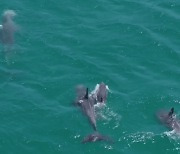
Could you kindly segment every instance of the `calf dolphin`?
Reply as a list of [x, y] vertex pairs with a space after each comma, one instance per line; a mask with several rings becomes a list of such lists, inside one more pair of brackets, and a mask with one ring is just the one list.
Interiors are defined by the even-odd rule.
[[108, 87], [109, 86], [105, 85], [103, 82], [99, 84], [99, 87], [97, 93], [97, 101], [103, 103], [105, 103], [107, 99], [108, 91]]
[[97, 84], [94, 90], [94, 91], [91, 92], [91, 96], [95, 99], [96, 99], [96, 102], [99, 103], [104, 103], [104, 105], [107, 99], [109, 89], [107, 85], [106, 85], [102, 82], [99, 84]]
[[161, 111], [157, 113], [157, 117], [160, 121], [162, 123], [166, 126], [171, 130], [173, 130], [177, 133], [180, 133], [180, 120], [178, 119], [177, 118], [175, 114], [174, 113], [174, 108], [170, 108], [172, 109], [168, 112], [169, 111]]
[[16, 25], [13, 20], [14, 16], [16, 16], [16, 13], [12, 10], [8, 10], [4, 12], [2, 18], [2, 25], [0, 25], [0, 42], [4, 44], [5, 45], [12, 45], [14, 42], [14, 33], [15, 33], [17, 29]]

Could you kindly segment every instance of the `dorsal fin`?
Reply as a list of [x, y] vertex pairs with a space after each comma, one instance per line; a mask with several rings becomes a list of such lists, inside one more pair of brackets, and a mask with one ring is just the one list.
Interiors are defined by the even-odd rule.
[[86, 99], [88, 99], [88, 88], [86, 88], [86, 95], [83, 97]]
[[173, 112], [174, 114], [174, 109], [173, 106], [168, 114], [170, 116], [172, 116]]
[[103, 102], [103, 98], [101, 96], [101, 102]]

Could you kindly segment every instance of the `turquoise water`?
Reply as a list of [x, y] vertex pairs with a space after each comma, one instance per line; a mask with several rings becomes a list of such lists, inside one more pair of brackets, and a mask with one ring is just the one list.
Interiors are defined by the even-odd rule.
[[[157, 121], [155, 115], [156, 111], [160, 109], [169, 109], [173, 106], [177, 114], [180, 118], [180, 97], [179, 93], [180, 89], [179, 82], [180, 84], [180, 40], [180, 1], [176, 0], [166, 0], [162, 1], [158, 0], [146, 0], [142, 1], [134, 0], [75, 0], [58, 1], [56, 0], [39, 0], [34, 2], [30, 0], [18, 0], [14, 1], [6, 0], [2, 0], [0, 7], [1, 13], [7, 9], [12, 9], [16, 11], [18, 15], [15, 20], [20, 29], [16, 36], [16, 41], [12, 51], [4, 54], [2, 44], [0, 50], [0, 121], [1, 125], [0, 130], [0, 153], [5, 154], [30, 154], [89, 153], [97, 154], [102, 153], [145, 154], [168, 153], [175, 154], [180, 153], [180, 139], [169, 134], [168, 130]], [[107, 108], [101, 112], [107, 118], [97, 120], [98, 130], [103, 134], [111, 136], [116, 143], [110, 144], [104, 142], [100, 142], [85, 144], [81, 144], [82, 139], [87, 135], [93, 132], [88, 122], [79, 109], [74, 107], [72, 103], [75, 97], [75, 86], [79, 84], [86, 84], [92, 91], [95, 85], [101, 81], [105, 82], [113, 92], [108, 95]]]

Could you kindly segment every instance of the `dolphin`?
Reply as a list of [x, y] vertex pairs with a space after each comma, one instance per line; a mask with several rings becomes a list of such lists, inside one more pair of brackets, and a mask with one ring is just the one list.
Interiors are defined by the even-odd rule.
[[174, 112], [174, 108], [171, 108], [169, 112], [167, 111], [160, 111], [157, 113], [157, 117], [161, 123], [165, 125], [165, 126], [169, 128], [169, 130], [173, 130], [178, 133], [180, 133], [180, 120], [178, 119], [177, 118], [175, 113]]
[[108, 87], [109, 86], [105, 85], [103, 82], [99, 84], [99, 87], [97, 93], [97, 101], [103, 103], [105, 103], [107, 99], [108, 91]]
[[81, 108], [82, 110], [88, 118], [92, 126], [95, 131], [97, 130], [96, 125], [95, 111], [94, 108], [94, 99], [92, 99], [92, 98], [88, 96], [88, 87], [86, 90], [86, 93], [83, 99], [79, 101], [80, 103]]
[[104, 103], [104, 105], [107, 99], [109, 89], [107, 85], [102, 82], [99, 84], [97, 84], [94, 90], [94, 91], [91, 92], [91, 96], [95, 99], [96, 99], [96, 103]]
[[14, 33], [15, 33], [17, 29], [16, 25], [13, 20], [13, 19], [16, 15], [16, 13], [12, 10], [7, 10], [3, 13], [2, 20], [2, 25], [0, 25], [0, 42], [4, 44], [5, 45], [12, 45], [14, 42]]
[[95, 99], [91, 97], [89, 97], [88, 92], [88, 88], [86, 88], [86, 93], [84, 97], [84, 98], [79, 101], [80, 102], [79, 104], [83, 112], [87, 117], [94, 131], [94, 133], [87, 136], [83, 139], [82, 143], [92, 142], [99, 141], [103, 141], [101, 140], [108, 141], [112, 141], [109, 137], [105, 136], [102, 135], [97, 132], [97, 127], [96, 122], [95, 111], [94, 107]]

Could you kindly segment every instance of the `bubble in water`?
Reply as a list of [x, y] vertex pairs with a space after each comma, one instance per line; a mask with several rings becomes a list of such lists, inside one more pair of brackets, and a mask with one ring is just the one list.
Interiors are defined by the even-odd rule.
[[105, 149], [112, 150], [114, 148], [112, 146], [106, 145], [105, 144]]
[[77, 139], [75, 138], [80, 138], [80, 135], [75, 135], [74, 138]]

